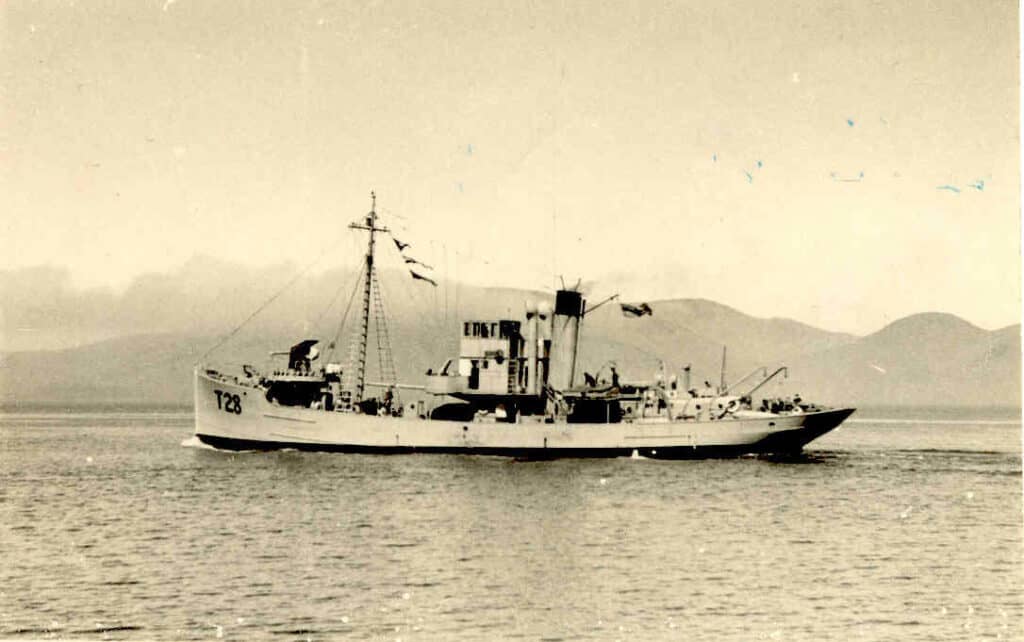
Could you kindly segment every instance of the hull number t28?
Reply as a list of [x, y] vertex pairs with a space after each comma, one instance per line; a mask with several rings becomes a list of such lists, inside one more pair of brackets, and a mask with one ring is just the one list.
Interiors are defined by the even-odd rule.
[[220, 390], [213, 390], [217, 397], [218, 409], [220, 409], [230, 413], [239, 414], [242, 412], [240, 398], [237, 394], [226, 393]]

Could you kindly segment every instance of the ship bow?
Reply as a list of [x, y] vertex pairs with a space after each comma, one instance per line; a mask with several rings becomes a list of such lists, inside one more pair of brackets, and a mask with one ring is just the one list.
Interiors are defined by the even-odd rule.
[[800, 451], [810, 442], [835, 429], [855, 412], [855, 408], [843, 408], [812, 413], [808, 413], [800, 427], [792, 430], [781, 431], [768, 437], [759, 444], [759, 451], [767, 453], [795, 453]]

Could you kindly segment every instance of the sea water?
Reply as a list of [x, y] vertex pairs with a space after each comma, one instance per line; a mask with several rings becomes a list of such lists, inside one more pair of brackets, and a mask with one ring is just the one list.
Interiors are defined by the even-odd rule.
[[634, 458], [538, 462], [489, 457], [440, 455], [385, 456], [275, 452], [227, 453], [201, 447], [192, 438], [189, 410], [91, 410], [6, 413], [0, 420], [0, 638], [311, 640], [343, 639], [676, 639], [681, 640], [1022, 639], [1022, 487], [1019, 413], [931, 409], [861, 411], [837, 431], [811, 444], [805, 457], [670, 462]]

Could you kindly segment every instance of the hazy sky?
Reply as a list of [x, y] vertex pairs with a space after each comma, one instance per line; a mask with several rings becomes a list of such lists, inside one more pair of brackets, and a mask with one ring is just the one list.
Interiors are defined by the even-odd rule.
[[1020, 221], [1018, 16], [1016, 2], [654, 2], [220, 2], [187, 0], [15, 2], [0, 7], [0, 188], [3, 194], [1, 270], [48, 263], [72, 268], [77, 284], [122, 286], [143, 272], [173, 270], [196, 253], [257, 265], [304, 258], [335, 245], [325, 266], [353, 261], [358, 248], [342, 227], [368, 209], [370, 189], [378, 191], [380, 209], [429, 261], [447, 262], [449, 275], [479, 282], [534, 288], [552, 284], [553, 273], [594, 282], [593, 297], [618, 290], [628, 299], [704, 296], [760, 316], [787, 316], [828, 328], [865, 333], [912, 312], [948, 310], [988, 329], [1019, 322]]

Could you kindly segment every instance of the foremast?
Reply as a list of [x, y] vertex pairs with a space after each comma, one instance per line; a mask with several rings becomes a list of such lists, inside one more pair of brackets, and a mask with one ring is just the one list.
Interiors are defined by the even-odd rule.
[[354, 337], [352, 370], [354, 370], [350, 385], [348, 404], [355, 405], [362, 401], [366, 383], [366, 364], [369, 335], [369, 322], [375, 276], [374, 271], [375, 236], [377, 232], [388, 233], [390, 229], [377, 225], [376, 202], [375, 192], [371, 192], [371, 209], [362, 222], [354, 222], [349, 224], [348, 228], [370, 232], [369, 235], [364, 267], [364, 282], [361, 313], [358, 334]]

